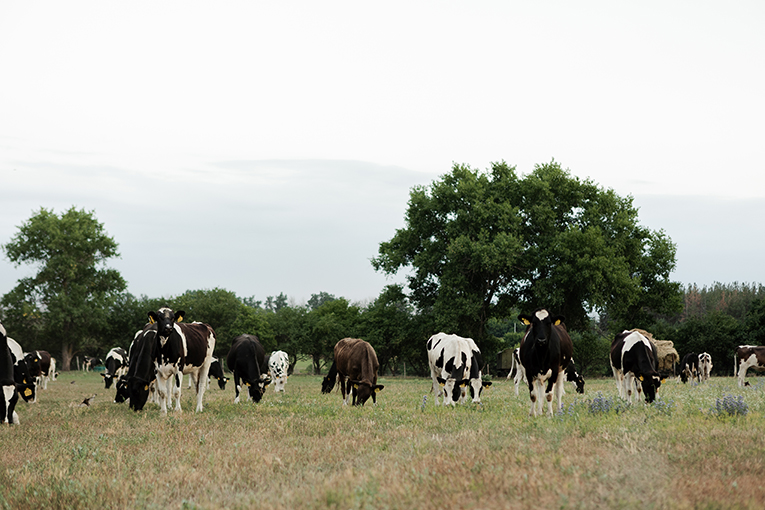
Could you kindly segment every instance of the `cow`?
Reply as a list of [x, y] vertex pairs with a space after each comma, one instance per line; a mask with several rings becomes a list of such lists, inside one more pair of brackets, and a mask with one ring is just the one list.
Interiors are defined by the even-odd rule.
[[55, 371], [55, 361], [47, 351], [42, 350], [38, 350], [33, 352], [38, 361], [37, 367], [40, 369], [35, 376], [37, 386], [47, 391], [48, 380], [52, 380], [51, 376]]
[[104, 373], [101, 374], [104, 380], [105, 385], [105, 389], [110, 388], [114, 379], [119, 377], [127, 373], [128, 365], [128, 356], [126, 351], [120, 347], [114, 347], [107, 354], [105, 364], [104, 362], [105, 369]]
[[86, 373], [87, 372], [93, 369], [97, 366], [103, 364], [103, 362], [100, 358], [87, 356], [84, 358], [83, 369]]
[[685, 355], [682, 359], [680, 365], [680, 372], [679, 377], [682, 382], [686, 383], [690, 380], [695, 380], [699, 383], [699, 357], [694, 351]]
[[647, 338], [637, 331], [624, 331], [616, 335], [612, 343], [610, 355], [610, 362], [620, 396], [631, 404], [634, 392], [636, 388], [639, 402], [641, 390], [645, 395], [645, 402], [650, 403], [656, 399], [656, 391], [660, 386], [664, 382], [657, 370], [657, 349]]
[[215, 333], [212, 327], [205, 323], [197, 322], [181, 325], [185, 312], [181, 310], [173, 312], [170, 308], [164, 307], [156, 311], [147, 312], [150, 324], [157, 324], [157, 338], [158, 342], [155, 360], [156, 376], [156, 384], [162, 414], [166, 414], [168, 406], [175, 396], [175, 411], [181, 412], [181, 380], [183, 375], [192, 373], [196, 382], [196, 412], [203, 412], [203, 398], [206, 388], [206, 383], [216, 341]]
[[8, 336], [7, 341], [10, 352], [14, 362], [14, 379], [17, 385], [21, 385], [20, 395], [25, 402], [36, 402], [37, 390], [35, 377], [31, 375], [21, 346], [13, 339]]
[[[213, 357], [208, 373], [208, 378], [206, 382], [207, 388], [209, 390], [210, 383], [210, 379], [215, 378], [218, 382], [219, 387], [221, 390], [225, 390], [226, 383], [230, 380], [225, 376], [220, 361], [217, 357]], [[196, 384], [193, 374], [189, 374], [188, 388], [192, 388], [192, 384]]]
[[0, 401], [0, 416], [3, 424], [19, 424], [19, 417], [15, 410], [19, 397], [19, 391], [14, 376], [14, 366], [16, 360], [9, 347], [7, 334], [5, 329], [0, 323], [0, 390], [2, 390], [2, 398]]
[[520, 395], [519, 394], [519, 386], [521, 382], [528, 383], [526, 376], [524, 368], [520, 361], [520, 347], [513, 350], [511, 369], [507, 376], [507, 379], [513, 378], [514, 382], [516, 396]]
[[150, 323], [136, 333], [129, 349], [128, 362], [128, 373], [117, 380], [115, 402], [130, 401], [130, 408], [137, 412], [143, 409], [149, 396], [150, 386], [156, 382], [156, 370], [155, 361], [158, 349], [157, 325]]
[[556, 396], [558, 409], [562, 408], [562, 398], [564, 391], [565, 371], [572, 357], [573, 351], [573, 344], [564, 324], [564, 317], [560, 315], [554, 316], [546, 309], [540, 308], [530, 315], [521, 314], [517, 317], [527, 328], [520, 346], [520, 360], [525, 370], [529, 388], [531, 404], [529, 415], [543, 414], [543, 398], [547, 399], [549, 416], [553, 416], [552, 399]]
[[449, 404], [453, 405], [461, 400], [463, 387], [467, 386], [470, 377], [473, 357], [471, 348], [464, 338], [454, 335], [441, 332], [431, 336], [426, 343], [426, 346], [431, 374], [435, 405], [439, 405], [439, 397], [443, 397], [442, 401], [443, 405]]
[[275, 384], [274, 388], [274, 392], [284, 392], [286, 383], [288, 378], [289, 360], [287, 353], [283, 351], [280, 350], [272, 352], [268, 360], [268, 366], [271, 377]]
[[248, 387], [248, 399], [256, 403], [260, 401], [270, 381], [266, 372], [263, 368], [265, 360], [265, 351], [256, 335], [244, 334], [235, 338], [227, 357], [227, 366], [233, 373], [235, 388], [235, 396], [234, 403], [239, 403], [243, 384]]
[[711, 371], [713, 367], [712, 362], [711, 355], [705, 352], [698, 355], [699, 361], [699, 376], [700, 382], [708, 381], [711, 375]]
[[575, 360], [571, 359], [564, 373], [567, 381], [571, 382], [574, 386], [577, 393], [583, 394], [584, 390], [585, 382], [581, 375], [576, 370], [574, 361]]
[[759, 372], [765, 371], [765, 346], [739, 345], [736, 349], [734, 356], [734, 376], [738, 375], [738, 385], [741, 386], [749, 385], [745, 380], [747, 369], [752, 368]]
[[348, 405], [348, 400], [352, 395], [352, 406], [363, 406], [370, 397], [376, 405], [376, 394], [384, 389], [384, 385], [377, 385], [377, 379], [379, 364], [374, 348], [365, 340], [350, 338], [344, 338], [337, 342], [334, 348], [334, 360], [329, 372], [323, 381], [322, 388], [323, 393], [329, 393], [335, 385], [335, 381], [339, 381], [344, 405]]

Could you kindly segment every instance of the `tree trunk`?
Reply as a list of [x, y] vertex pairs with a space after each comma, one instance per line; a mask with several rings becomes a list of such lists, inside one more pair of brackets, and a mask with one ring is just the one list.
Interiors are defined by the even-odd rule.
[[61, 371], [71, 371], [71, 362], [74, 356], [73, 349], [71, 344], [62, 344], [62, 362]]

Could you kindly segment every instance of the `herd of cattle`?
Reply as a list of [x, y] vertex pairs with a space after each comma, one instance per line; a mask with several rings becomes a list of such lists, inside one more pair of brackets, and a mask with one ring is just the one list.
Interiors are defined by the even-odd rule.
[[[185, 312], [162, 308], [148, 313], [149, 322], [136, 333], [128, 351], [118, 347], [111, 349], [105, 358], [103, 377], [106, 389], [116, 381], [115, 403], [129, 401], [130, 408], [139, 411], [150, 401], [157, 403], [164, 415], [175, 398], [175, 411], [181, 411], [181, 388], [184, 375], [189, 374], [189, 388], [196, 388], [196, 412], [203, 410], [203, 397], [211, 378], [215, 377], [223, 390], [227, 381], [220, 362], [213, 354], [216, 338], [213, 328], [201, 322], [182, 323]], [[562, 318], [540, 308], [531, 315], [522, 314], [518, 318], [527, 328], [520, 345], [513, 354], [513, 367], [507, 379], [514, 378], [516, 396], [521, 380], [528, 385], [531, 404], [530, 415], [544, 414], [545, 400], [548, 414], [553, 415], [553, 399], [561, 408], [565, 381], [571, 381], [579, 393], [584, 393], [584, 380], [576, 371], [573, 359], [573, 345]], [[439, 332], [428, 339], [426, 345], [436, 405], [467, 403], [469, 392], [472, 403], [480, 403], [481, 392], [493, 383], [483, 380], [484, 362], [479, 348], [472, 339]], [[46, 389], [48, 381], [56, 378], [56, 362], [48, 352], [39, 350], [25, 352], [0, 323], [0, 384], [3, 394], [0, 410], [4, 423], [19, 424], [15, 407], [19, 397], [28, 402], [37, 402], [37, 388]], [[644, 398], [649, 403], [655, 400], [657, 390], [664, 381], [657, 369], [657, 347], [639, 331], [620, 332], [611, 343], [610, 362], [620, 397], [630, 402]], [[373, 403], [384, 386], [377, 384], [379, 364], [373, 347], [362, 339], [344, 338], [334, 346], [334, 362], [322, 383], [322, 393], [328, 393], [339, 384], [344, 404], [363, 405], [371, 396]], [[244, 385], [247, 389], [246, 399], [259, 403], [269, 383], [274, 382], [275, 391], [284, 391], [289, 369], [288, 354], [277, 350], [268, 357], [256, 336], [245, 334], [235, 338], [225, 361], [234, 378], [236, 404]], [[749, 385], [744, 379], [749, 368], [765, 372], [765, 346], [740, 345], [735, 351], [735, 366], [739, 386]], [[712, 367], [711, 355], [690, 353], [682, 359], [679, 378], [682, 382], [695, 381], [700, 383], [709, 379]], [[86, 358], [84, 369], [89, 370], [102, 361], [96, 358]]]

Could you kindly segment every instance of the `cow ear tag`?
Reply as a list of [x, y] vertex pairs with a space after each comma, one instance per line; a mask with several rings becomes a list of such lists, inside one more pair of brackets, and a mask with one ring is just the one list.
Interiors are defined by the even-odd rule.
[[152, 318], [154, 317], [149, 316], [149, 322], [152, 324], [156, 323], [154, 322], [156, 321]]
[[25, 396], [31, 396], [32, 393], [31, 389], [27, 388], [24, 393]]
[[359, 386], [358, 384], [354, 384], [353, 386], [356, 390], [357, 388], [358, 390]]
[[562, 321], [559, 319], [555, 321], [554, 325], [560, 325]]
[[527, 326], [531, 324], [527, 319], [523, 318], [522, 320], [521, 318], [522, 323]]
[[380, 389], [379, 388], [375, 388], [375, 393], [379, 393], [380, 391]]
[[644, 379], [642, 375], [638, 377], [640, 378], [639, 379], [641, 382], [645, 380]]
[[146, 385], [144, 389], [145, 391], [149, 390], [149, 385]]
[[445, 385], [446, 384], [442, 383], [439, 382], [440, 387], [444, 387]]
[[183, 316], [179, 316], [177, 319], [177, 322], [182, 322], [183, 320]]
[[660, 382], [663, 384], [665, 383], [666, 379], [662, 378]]

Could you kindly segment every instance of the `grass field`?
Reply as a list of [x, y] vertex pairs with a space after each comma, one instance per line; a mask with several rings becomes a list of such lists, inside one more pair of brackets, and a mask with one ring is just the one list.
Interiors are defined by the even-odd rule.
[[[232, 382], [224, 392], [214, 383], [206, 394], [204, 413], [193, 413], [192, 392], [184, 387], [183, 412], [161, 416], [155, 404], [136, 414], [123, 404], [113, 404], [114, 389], [105, 390], [98, 374], [66, 373], [40, 393], [38, 404], [18, 404], [21, 426], [0, 429], [2, 468], [0, 475], [0, 507], [12, 509], [37, 508], [201, 508], [336, 509], [627, 508], [764, 508], [765, 500], [765, 399], [762, 379], [750, 378], [754, 386], [739, 390], [733, 378], [715, 378], [700, 387], [668, 381], [660, 388], [657, 404], [628, 407], [618, 400], [613, 380], [588, 380], [585, 395], [576, 395], [568, 384], [563, 409], [556, 417], [530, 418], [527, 392], [516, 398], [511, 383], [497, 379], [480, 406], [434, 407], [429, 380], [383, 378], [377, 406], [343, 407], [339, 394], [321, 395], [319, 376], [292, 376], [283, 395], [268, 391], [261, 403], [234, 404]], [[73, 407], [92, 393], [98, 394], [92, 407]]]

